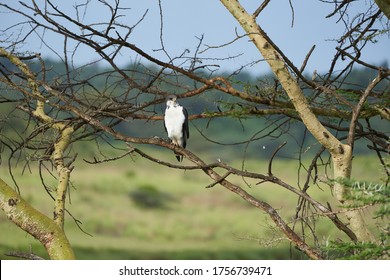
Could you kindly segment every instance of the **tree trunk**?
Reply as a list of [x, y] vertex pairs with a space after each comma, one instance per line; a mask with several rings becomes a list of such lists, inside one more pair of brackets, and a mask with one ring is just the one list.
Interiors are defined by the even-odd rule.
[[[340, 149], [340, 153], [336, 154], [332, 154], [333, 167], [334, 171], [334, 179], [351, 179], [352, 161], [352, 148], [348, 145], [342, 145]], [[362, 215], [361, 210], [351, 210], [346, 212], [346, 216], [349, 222], [349, 226], [356, 235], [359, 241], [374, 241], [374, 237], [368, 229]], [[336, 182], [334, 185], [334, 194], [336, 198], [343, 206], [347, 206], [352, 205], [351, 201], [345, 199], [346, 195], [349, 190], [340, 182]]]
[[389, 20], [390, 18], [390, 0], [375, 0], [376, 3], [379, 8]]

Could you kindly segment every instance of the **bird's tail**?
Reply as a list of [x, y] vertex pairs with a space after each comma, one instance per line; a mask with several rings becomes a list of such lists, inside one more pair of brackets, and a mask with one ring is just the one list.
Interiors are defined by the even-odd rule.
[[175, 152], [176, 159], [180, 162], [182, 162], [183, 158], [183, 155], [179, 154], [180, 153]]

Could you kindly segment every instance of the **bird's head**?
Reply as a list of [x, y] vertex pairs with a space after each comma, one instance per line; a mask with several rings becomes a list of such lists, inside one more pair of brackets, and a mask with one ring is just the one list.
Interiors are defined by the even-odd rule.
[[168, 97], [167, 95], [166, 102], [167, 107], [175, 106], [177, 103], [176, 104], [177, 97], [174, 95], [169, 95]]

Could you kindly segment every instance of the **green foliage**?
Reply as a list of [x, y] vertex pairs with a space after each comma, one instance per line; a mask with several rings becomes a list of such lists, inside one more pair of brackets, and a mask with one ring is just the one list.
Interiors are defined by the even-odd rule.
[[382, 183], [377, 183], [356, 181], [352, 181], [346, 182], [343, 179], [343, 184], [348, 187], [349, 191], [347, 194], [346, 198], [354, 202], [354, 204], [347, 206], [350, 208], [363, 207], [366, 205], [380, 205], [379, 213], [377, 210], [375, 217], [383, 217], [389, 215], [388, 203], [390, 203], [390, 186]]
[[340, 242], [336, 242], [332, 241], [325, 251], [327, 251], [329, 257], [333, 259], [348, 259], [363, 260], [384, 259], [388, 259], [390, 256], [390, 246], [387, 241], [385, 244], [382, 239], [380, 244], [370, 242], [368, 243], [362, 243]]

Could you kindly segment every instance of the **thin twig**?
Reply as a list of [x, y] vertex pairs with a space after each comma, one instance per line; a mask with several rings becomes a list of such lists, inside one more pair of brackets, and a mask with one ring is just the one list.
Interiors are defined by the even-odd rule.
[[19, 252], [15, 251], [13, 252], [5, 253], [6, 256], [20, 258], [20, 259], [35, 260], [43, 260], [45, 259], [35, 254], [31, 253]]
[[231, 174], [232, 174], [229, 170], [227, 173], [223, 175], [220, 179], [215, 181], [204, 188], [209, 188], [213, 187], [218, 184], [222, 182], [224, 180]]
[[270, 0], [265, 0], [256, 10], [253, 14], [252, 16], [253, 18], [257, 18], [261, 12], [265, 9], [265, 7], [269, 4]]
[[83, 161], [89, 164], [99, 164], [114, 161], [118, 160], [125, 157], [133, 152], [133, 150], [130, 150], [125, 153], [121, 155], [116, 157], [108, 158], [101, 160], [96, 159], [96, 157], [94, 157], [93, 161], [90, 161], [86, 159], [83, 159]]
[[285, 141], [277, 147], [273, 153], [269, 162], [268, 169], [268, 174], [269, 176], [273, 176], [272, 170], [272, 166], [273, 160], [276, 155], [287, 143], [287, 141]]
[[303, 73], [303, 72], [306, 67], [308, 61], [316, 46], [317, 45], [313, 45], [306, 56], [300, 69], [300, 72]]

